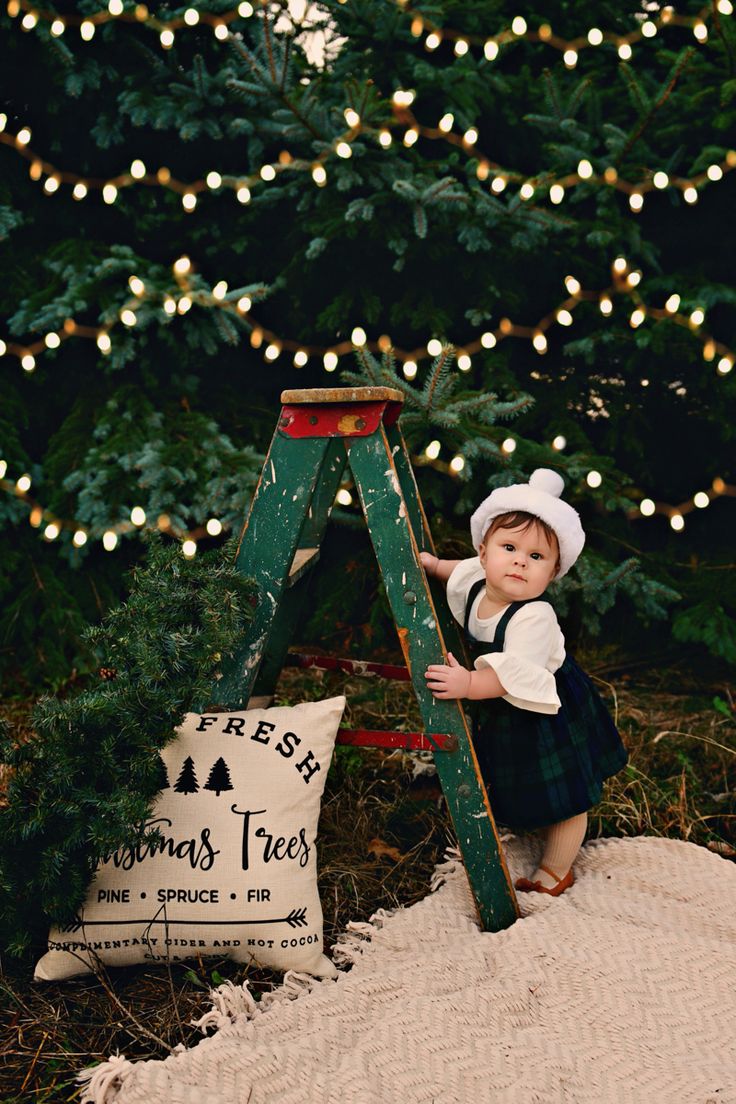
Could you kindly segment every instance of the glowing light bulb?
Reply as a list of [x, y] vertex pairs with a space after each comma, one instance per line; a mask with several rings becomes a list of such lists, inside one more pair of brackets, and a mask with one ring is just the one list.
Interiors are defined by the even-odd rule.
[[633, 192], [629, 197], [629, 204], [632, 211], [638, 212], [643, 208], [644, 198], [642, 194], [638, 192]]
[[629, 286], [633, 287], [638, 286], [641, 280], [642, 274], [640, 271], [636, 270], [627, 274], [626, 281]]
[[99, 349], [104, 353], [109, 353], [111, 350], [111, 340], [108, 334], [103, 332], [104, 333], [99, 333], [96, 339], [96, 343]]
[[183, 314], [187, 313], [191, 308], [193, 304], [191, 298], [188, 296], [182, 296], [179, 300], [177, 304], [177, 309], [178, 313]]
[[210, 518], [206, 524], [206, 530], [209, 536], [218, 536], [222, 531], [223, 527], [220, 521], [215, 518]]
[[709, 180], [716, 182], [721, 180], [723, 176], [723, 171], [719, 164], [712, 164], [706, 169], [706, 174]]
[[455, 44], [454, 51], [455, 55], [459, 57], [468, 53], [469, 45], [467, 41], [463, 39], [458, 39]]
[[298, 368], [304, 367], [308, 361], [308, 357], [307, 353], [303, 350], [298, 350], [294, 355], [293, 361], [294, 365]]
[[0, 479], [3, 479], [5, 477], [7, 470], [7, 462], [4, 460], [0, 460]]
[[554, 204], [560, 204], [564, 198], [565, 192], [563, 187], [558, 184], [553, 184], [549, 190], [550, 201]]
[[58, 348], [61, 344], [61, 340], [58, 334], [54, 332], [48, 332], [44, 338], [47, 348], [52, 349]]
[[251, 193], [248, 187], [243, 185], [238, 188], [236, 194], [237, 200], [242, 204], [247, 204], [251, 198]]
[[694, 186], [690, 185], [685, 188], [683, 192], [683, 197], [687, 203], [692, 204], [696, 203], [699, 197], [697, 190]]
[[136, 506], [132, 508], [130, 515], [130, 520], [134, 525], [139, 527], [144, 525], [146, 521], [146, 514], [142, 507]]
[[[266, 182], [270, 182], [276, 178], [276, 170], [273, 165], [265, 164], [260, 168], [260, 177]], [[339, 154], [339, 146], [337, 151]], [[339, 155], [344, 156], [344, 153]]]
[[656, 507], [654, 501], [649, 498], [644, 498], [639, 505], [639, 510], [643, 516], [651, 516], [655, 513]]
[[425, 454], [427, 458], [433, 460], [438, 458], [441, 450], [441, 443], [437, 440], [432, 440], [425, 449]]
[[86, 544], [88, 538], [86, 532], [80, 529], [76, 530], [73, 536], [72, 541], [75, 547], [79, 548]]
[[522, 199], [527, 200], [531, 199], [534, 194], [534, 188], [532, 184], [526, 181], [520, 188], [520, 195]]
[[641, 32], [644, 38], [653, 38], [657, 33], [657, 28], [655, 23], [650, 20], [646, 20], [641, 27]]
[[670, 525], [673, 530], [678, 532], [683, 530], [685, 525], [684, 518], [679, 513], [673, 513], [670, 518]]
[[246, 296], [242, 296], [237, 303], [237, 307], [240, 312], [246, 313], [250, 311], [252, 306], [252, 301], [250, 297]]
[[730, 0], [718, 0], [717, 5], [717, 9], [720, 13], [725, 15], [729, 15], [733, 13], [733, 6]]
[[652, 181], [656, 189], [663, 189], [667, 188], [669, 181], [668, 174], [663, 171], [658, 171], [653, 174]]
[[194, 210], [197, 203], [197, 198], [195, 194], [191, 192], [187, 192], [182, 197], [182, 204], [186, 212], [190, 212]]
[[463, 353], [458, 356], [457, 362], [458, 368], [461, 372], [466, 372], [470, 370], [472, 366], [472, 361], [470, 355]]
[[583, 179], [588, 179], [592, 177], [593, 173], [593, 168], [591, 164], [587, 159], [582, 159], [577, 166], [577, 174]]
[[208, 188], [214, 190], [220, 188], [222, 184], [222, 177], [220, 173], [215, 171], [212, 171], [207, 174], [206, 181]]
[[619, 275], [623, 274], [628, 269], [628, 262], [624, 257], [618, 256], [614, 261], [612, 266], [615, 273]]
[[567, 309], [561, 309], [556, 312], [556, 317], [559, 324], [565, 326], [570, 326], [573, 322], [573, 316]]
[[440, 36], [432, 31], [427, 37], [425, 41], [425, 48], [430, 51], [435, 50], [440, 44]]
[[403, 375], [407, 380], [411, 380], [416, 377], [418, 370], [416, 362], [412, 360], [407, 360], [403, 365]]
[[62, 35], [66, 29], [63, 21], [59, 19], [55, 19], [51, 24], [50, 28], [50, 32], [54, 37], [58, 37]]
[[357, 127], [360, 123], [360, 116], [353, 108], [347, 107], [343, 112], [345, 120], [350, 127]]
[[189, 257], [185, 255], [181, 255], [174, 263], [173, 268], [175, 274], [180, 275], [184, 275], [191, 270], [191, 262]]
[[367, 340], [367, 336], [365, 330], [360, 327], [355, 327], [352, 332], [351, 336], [351, 340], [354, 345], [361, 347], [365, 345]]
[[517, 443], [514, 439], [509, 437], [504, 440], [501, 445], [502, 452], [509, 454], [513, 453], [516, 449]]
[[21, 22], [21, 25], [24, 30], [29, 31], [35, 27], [38, 21], [38, 15], [34, 12], [27, 12], [24, 16]]
[[349, 490], [345, 488], [340, 488], [336, 495], [336, 502], [341, 505], [345, 506], [349, 505], [353, 502], [353, 498]]
[[75, 200], [80, 200], [85, 198], [88, 193], [88, 188], [83, 182], [79, 182], [74, 185], [73, 192], [73, 196]]
[[111, 205], [115, 203], [117, 197], [118, 191], [116, 186], [108, 182], [103, 188], [102, 193], [103, 200], [106, 204]]
[[701, 325], [705, 318], [705, 314], [702, 308], [695, 308], [690, 315], [689, 320], [690, 324], [696, 327]]
[[525, 34], [527, 30], [527, 24], [525, 19], [521, 16], [517, 16], [512, 20], [511, 27], [512, 31], [515, 35], [520, 36]]
[[30, 372], [34, 371], [36, 364], [35, 358], [32, 354], [28, 353], [21, 357], [21, 365], [26, 372]]
[[532, 341], [533, 346], [537, 352], [541, 354], [546, 352], [548, 348], [548, 344], [545, 335], [539, 332], [534, 334]]
[[17, 480], [15, 486], [17, 491], [22, 494], [27, 493], [31, 486], [31, 476], [25, 474]]
[[137, 322], [137, 317], [134, 311], [127, 309], [121, 310], [120, 317], [121, 321], [125, 326], [130, 327], [135, 326]]
[[491, 189], [495, 194], [499, 194], [503, 192], [507, 185], [507, 182], [503, 176], [496, 176], [491, 183]]
[[708, 31], [706, 25], [701, 22], [696, 22], [693, 28], [693, 33], [697, 41], [702, 43], [708, 40]]
[[[227, 26], [223, 23], [217, 23], [214, 28], [214, 36], [220, 41], [226, 40], [229, 36], [229, 32]], [[195, 550], [196, 552], [196, 545]]]
[[592, 488], [596, 488], [600, 486], [602, 482], [602, 476], [598, 471], [592, 470], [586, 475], [586, 483]]
[[24, 127], [16, 134], [16, 143], [21, 146], [24, 146], [28, 144], [31, 138], [31, 131], [29, 127]]
[[566, 288], [570, 295], [575, 296], [580, 292], [581, 286], [578, 280], [573, 275], [567, 275], [564, 280]]
[[630, 317], [630, 325], [632, 328], [636, 328], [642, 324], [646, 317], [644, 309], [636, 308], [632, 313]]
[[94, 24], [89, 20], [84, 20], [80, 26], [80, 35], [84, 41], [90, 41], [94, 36], [96, 28]]
[[633, 52], [631, 46], [627, 43], [621, 43], [618, 48], [618, 54], [621, 59], [627, 61], [631, 59]]
[[578, 54], [576, 50], [572, 49], [567, 49], [563, 55], [563, 60], [566, 67], [571, 69], [576, 67], [578, 59]]
[[47, 178], [44, 185], [44, 190], [49, 194], [54, 193], [60, 187], [60, 180], [57, 176], [52, 176]]
[[499, 47], [496, 41], [492, 40], [487, 40], [484, 45], [484, 54], [487, 60], [492, 61], [498, 56], [499, 51]]
[[254, 14], [254, 6], [247, 0], [245, 0], [238, 5], [238, 13], [243, 18], [248, 18]]
[[404, 133], [403, 142], [405, 146], [409, 147], [416, 143], [419, 137], [418, 132], [415, 128], [410, 128]]
[[275, 361], [278, 357], [281, 351], [280, 346], [276, 343], [270, 343], [267, 347], [264, 353], [264, 356], [267, 361]]
[[338, 362], [338, 357], [333, 351], [329, 351], [324, 354], [323, 363], [325, 370], [332, 373], [337, 368]]
[[415, 94], [414, 91], [408, 90], [400, 90], [395, 91], [392, 98], [395, 105], [398, 106], [409, 107], [415, 98]]
[[131, 164], [130, 169], [130, 174], [133, 178], [138, 180], [143, 178], [146, 174], [146, 167], [143, 161], [139, 159], [135, 159]]
[[710, 499], [707, 493], [701, 491], [696, 493], [693, 498], [693, 502], [696, 507], [702, 509], [707, 507], [710, 503]]
[[495, 347], [497, 340], [494, 334], [489, 331], [487, 331], [482, 334], [480, 339], [482, 347], [488, 349]]
[[327, 175], [323, 165], [316, 165], [312, 170], [312, 177], [315, 183], [320, 187], [325, 185], [327, 181]]
[[384, 129], [380, 131], [378, 138], [380, 146], [385, 149], [390, 147], [392, 143], [392, 136], [390, 131]]
[[557, 435], [552, 442], [552, 446], [557, 452], [562, 450], [566, 447], [567, 443], [566, 438], [562, 435]]
[[44, 531], [44, 537], [49, 541], [53, 541], [59, 536], [60, 530], [59, 525], [53, 522], [47, 525]]
[[228, 288], [227, 281], [221, 280], [212, 288], [212, 295], [216, 300], [221, 301], [225, 298]]
[[472, 127], [465, 132], [463, 136], [463, 140], [466, 144], [471, 145], [475, 144], [478, 139], [478, 132], [476, 128]]
[[197, 549], [197, 542], [191, 539], [187, 539], [182, 543], [181, 550], [185, 558], [191, 559], [196, 555]]
[[590, 29], [587, 35], [588, 42], [592, 46], [599, 46], [603, 41], [603, 33], [599, 28], [595, 27]]
[[427, 343], [427, 351], [430, 356], [435, 357], [439, 356], [442, 351], [442, 343], [438, 339], [434, 338]]
[[109, 0], [108, 9], [111, 15], [118, 16], [122, 14], [124, 7], [122, 0]]
[[451, 459], [449, 466], [452, 471], [456, 473], [462, 471], [465, 466], [465, 461], [464, 457], [460, 455], [457, 455]]
[[173, 46], [175, 39], [174, 33], [171, 29], [167, 28], [162, 30], [159, 37], [161, 46], [165, 49], [169, 49]]
[[118, 536], [113, 530], [108, 530], [103, 534], [102, 541], [104, 549], [109, 552], [113, 551], [118, 546]]
[[142, 296], [145, 290], [145, 286], [142, 280], [132, 274], [128, 282], [131, 289], [136, 296]]
[[447, 133], [451, 131], [454, 123], [454, 115], [448, 112], [441, 118], [438, 124], [438, 127], [442, 132]]
[[603, 315], [611, 315], [613, 308], [613, 304], [611, 299], [606, 296], [602, 296], [599, 302], [599, 306], [600, 310]]
[[727, 374], [733, 369], [733, 361], [730, 357], [724, 356], [718, 361], [717, 370], [722, 376]]
[[199, 22], [200, 16], [199, 12], [196, 9], [190, 8], [185, 11], [183, 16], [185, 23], [189, 26], [195, 26]]

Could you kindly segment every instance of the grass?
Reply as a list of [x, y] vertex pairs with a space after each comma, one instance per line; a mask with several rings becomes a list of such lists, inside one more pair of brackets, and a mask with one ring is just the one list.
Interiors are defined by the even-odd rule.
[[[178, 1044], [194, 1045], [202, 1036], [190, 1023], [209, 1009], [208, 988], [226, 979], [239, 983], [247, 976], [256, 998], [279, 983], [279, 975], [220, 961], [195, 961], [154, 970], [146, 965], [55, 984], [37, 985], [31, 981], [32, 963], [4, 960], [1, 984], [4, 1015], [0, 1030], [0, 1101], [4, 1104], [52, 1104], [79, 1099], [75, 1073], [117, 1051], [130, 1059], [163, 1058]], [[630, 753], [630, 765], [607, 784], [603, 799], [589, 817], [589, 837], [659, 835], [687, 840], [736, 859], [736, 733], [734, 703], [726, 673], [696, 672], [686, 659], [661, 671], [618, 667], [613, 678], [599, 656], [589, 656], [587, 664], [615, 716]], [[453, 838], [440, 787], [430, 774], [413, 777], [415, 760], [407, 755], [339, 748], [327, 781], [319, 837], [320, 884], [328, 949], [349, 921], [367, 920], [376, 909], [408, 906], [426, 894], [431, 872]], [[279, 685], [279, 700], [291, 702], [346, 692], [349, 704], [345, 722], [349, 727], [418, 729], [422, 728], [411, 690], [407, 685], [344, 678], [321, 672], [288, 671]], [[3, 710], [21, 729], [28, 724], [30, 704], [14, 702]]]

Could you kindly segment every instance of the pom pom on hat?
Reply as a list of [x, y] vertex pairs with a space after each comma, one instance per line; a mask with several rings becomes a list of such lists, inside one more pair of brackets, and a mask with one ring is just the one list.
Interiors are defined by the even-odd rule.
[[585, 536], [577, 511], [560, 497], [564, 488], [564, 481], [558, 473], [550, 469], [540, 468], [533, 472], [528, 483], [498, 488], [481, 503], [472, 516], [470, 525], [473, 544], [476, 551], [480, 548], [493, 519], [503, 514], [522, 511], [542, 520], [555, 532], [558, 540], [560, 556], [560, 569], [555, 578], [560, 578], [568, 572], [579, 556], [585, 542]]

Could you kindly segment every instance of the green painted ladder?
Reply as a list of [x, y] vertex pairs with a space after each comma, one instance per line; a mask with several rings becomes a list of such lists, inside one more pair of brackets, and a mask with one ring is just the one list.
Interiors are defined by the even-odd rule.
[[237, 567], [256, 581], [258, 594], [254, 617], [242, 646], [222, 672], [213, 690], [213, 704], [231, 709], [244, 708], [252, 694], [271, 694], [284, 662], [305, 589], [297, 581], [318, 559], [321, 540], [345, 469], [349, 468], [359, 496], [430, 745], [484, 930], [497, 931], [509, 926], [520, 914], [470, 736], [468, 723], [460, 701], [435, 700], [426, 687], [424, 673], [428, 664], [440, 662], [449, 650], [460, 657], [465, 654], [461, 634], [448, 609], [442, 587], [428, 580], [417, 556], [420, 550], [433, 551], [432, 539], [398, 422], [403, 396], [392, 388], [368, 387], [285, 391], [281, 397], [283, 407], [239, 543]]

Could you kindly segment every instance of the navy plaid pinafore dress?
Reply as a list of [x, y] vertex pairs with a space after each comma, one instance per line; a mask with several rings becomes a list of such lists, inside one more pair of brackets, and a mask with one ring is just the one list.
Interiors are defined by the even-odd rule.
[[[468, 709], [473, 721], [473, 741], [495, 818], [506, 826], [530, 829], [553, 824], [588, 810], [600, 800], [603, 781], [622, 769], [629, 757], [611, 717], [590, 679], [573, 658], [568, 655], [555, 675], [556, 689], [562, 706], [557, 714], [545, 714], [519, 708], [500, 698], [468, 702]], [[465, 609], [465, 631], [473, 660], [483, 654], [503, 651], [506, 627], [512, 617], [527, 601], [514, 602], [506, 609], [496, 628], [493, 642], [477, 641], [469, 632], [470, 608], [486, 581], [481, 579], [470, 588]]]

